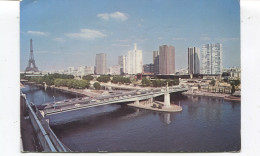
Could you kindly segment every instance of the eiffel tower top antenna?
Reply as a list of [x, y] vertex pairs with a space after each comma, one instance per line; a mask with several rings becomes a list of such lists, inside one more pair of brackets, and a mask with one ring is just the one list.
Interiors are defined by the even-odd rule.
[[29, 58], [28, 65], [25, 70], [25, 72], [39, 72], [38, 67], [37, 69], [36, 64], [34, 58], [33, 52], [32, 39], [30, 39], [30, 54]]

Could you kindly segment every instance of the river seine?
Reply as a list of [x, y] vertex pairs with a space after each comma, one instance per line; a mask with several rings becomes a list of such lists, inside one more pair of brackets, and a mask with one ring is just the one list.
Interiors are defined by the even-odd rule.
[[[171, 95], [171, 103], [179, 104], [183, 107], [183, 112], [173, 113], [163, 113], [129, 107], [124, 104], [115, 104], [103, 106], [72, 112], [47, 116], [50, 120], [50, 124], [53, 130], [61, 141], [73, 151], [80, 152], [214, 152], [239, 151], [241, 147], [240, 125], [241, 111], [240, 102], [236, 102], [226, 101], [220, 98], [200, 97], [177, 95]], [[27, 96], [28, 100], [38, 105], [49, 102], [58, 101], [75, 97], [77, 96], [50, 89], [45, 90], [36, 86], [26, 85], [22, 90]], [[158, 100], [164, 99], [159, 97]]]

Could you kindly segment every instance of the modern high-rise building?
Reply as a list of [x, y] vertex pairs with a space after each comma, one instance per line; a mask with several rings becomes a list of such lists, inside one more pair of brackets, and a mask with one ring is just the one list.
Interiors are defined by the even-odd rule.
[[145, 64], [143, 65], [144, 73], [154, 73], [154, 64]]
[[168, 45], [170, 46], [166, 45], [163, 45], [159, 47], [159, 74], [167, 75], [172, 74], [176, 73], [175, 72], [175, 50], [174, 46]]
[[126, 59], [126, 73], [131, 74], [135, 74], [144, 72], [143, 71], [143, 65], [142, 56], [142, 52], [141, 50], [137, 50], [136, 44], [134, 44], [134, 50], [132, 51], [128, 51], [128, 53]]
[[201, 74], [221, 74], [222, 70], [222, 44], [218, 43], [214, 44], [205, 44], [202, 46], [201, 53]]
[[192, 47], [188, 48], [188, 73], [191, 74], [199, 74], [200, 72], [200, 49], [196, 47]]
[[106, 62], [107, 62], [106, 58], [106, 54], [104, 53], [98, 53], [100, 54], [96, 54], [96, 63], [95, 61], [96, 67], [96, 74], [107, 74], [107, 67]]
[[153, 57], [154, 71], [155, 74], [159, 74], [159, 51], [153, 51]]
[[118, 65], [120, 66], [122, 73], [126, 73], [126, 56], [119, 56], [118, 59]]

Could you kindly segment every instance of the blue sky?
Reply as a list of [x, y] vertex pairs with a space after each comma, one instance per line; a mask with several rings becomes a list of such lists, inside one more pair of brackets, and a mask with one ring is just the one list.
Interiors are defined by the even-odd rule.
[[137, 48], [143, 51], [143, 63], [152, 63], [152, 51], [158, 50], [160, 45], [166, 44], [175, 46], [176, 69], [183, 68], [187, 68], [187, 48], [195, 46], [201, 48], [202, 44], [213, 43], [223, 43], [223, 67], [240, 66], [240, 12], [238, 0], [29, 0], [21, 1], [21, 11], [20, 15], [21, 23], [21, 64], [20, 69], [22, 72], [26, 68], [29, 57], [30, 38], [33, 39], [34, 56], [39, 70], [57, 70], [67, 68], [73, 66], [94, 66], [95, 62], [95, 55], [98, 53], [107, 53], [107, 58], [108, 66], [116, 65], [118, 56], [122, 55], [126, 55], [129, 50], [133, 49], [133, 44], [137, 42]]

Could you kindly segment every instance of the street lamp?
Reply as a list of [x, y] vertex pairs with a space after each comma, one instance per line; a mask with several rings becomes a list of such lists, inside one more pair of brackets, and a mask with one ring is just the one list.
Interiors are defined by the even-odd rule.
[[55, 104], [56, 106], [55, 100], [55, 96], [53, 96], [54, 100], [54, 105], [53, 106], [55, 110]]

